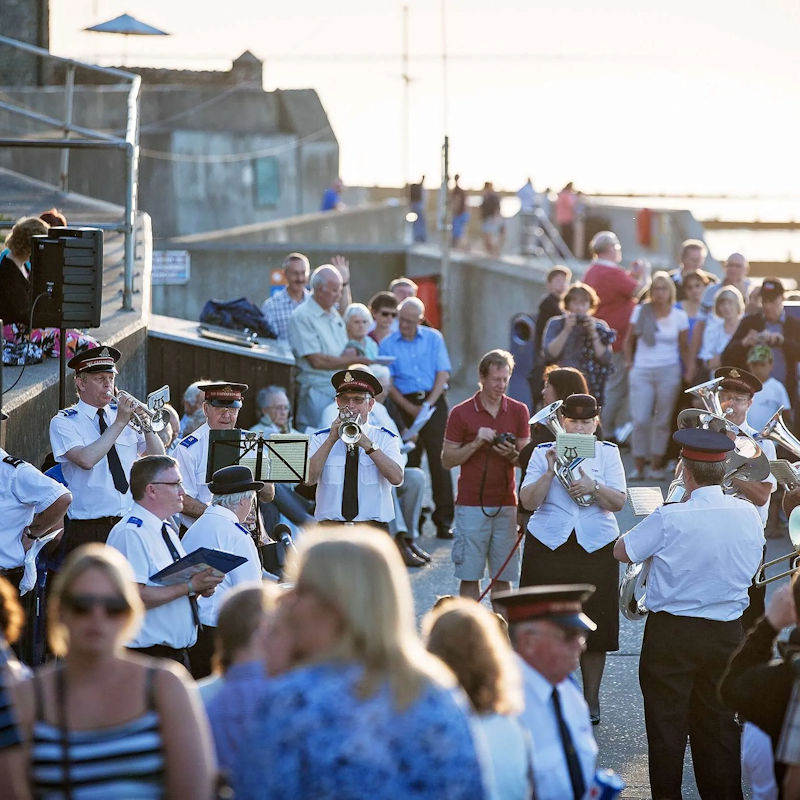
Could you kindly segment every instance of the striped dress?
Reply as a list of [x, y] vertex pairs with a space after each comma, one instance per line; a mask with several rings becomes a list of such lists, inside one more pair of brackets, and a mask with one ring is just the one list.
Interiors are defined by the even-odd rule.
[[164, 797], [164, 758], [158, 713], [155, 708], [152, 684], [155, 668], [149, 668], [146, 680], [147, 709], [141, 716], [124, 724], [93, 730], [67, 731], [68, 769], [70, 792], [66, 792], [64, 746], [64, 735], [60, 726], [51, 724], [44, 719], [41, 687], [38, 679], [34, 678], [36, 698], [36, 721], [34, 725], [31, 769], [34, 797], [43, 799], [68, 798], [72, 800], [148, 800]]

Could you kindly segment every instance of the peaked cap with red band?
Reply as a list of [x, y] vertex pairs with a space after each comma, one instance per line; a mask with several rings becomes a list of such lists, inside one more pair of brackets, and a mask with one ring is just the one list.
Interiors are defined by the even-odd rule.
[[742, 369], [735, 367], [720, 367], [714, 371], [714, 378], [722, 378], [720, 389], [749, 395], [753, 395], [762, 389], [762, 384], [756, 376]]
[[216, 407], [225, 407], [240, 408], [242, 405], [242, 397], [244, 393], [249, 388], [247, 384], [217, 381], [200, 385], [197, 387], [205, 393], [205, 402]]
[[344, 392], [366, 392], [374, 397], [384, 391], [382, 386], [375, 376], [365, 370], [357, 369], [348, 369], [336, 372], [331, 378], [331, 382], [338, 395]]
[[705, 429], [693, 428], [685, 428], [677, 431], [672, 437], [674, 441], [681, 445], [681, 457], [696, 461], [707, 462], [717, 462], [724, 461], [730, 451], [734, 449], [734, 444], [728, 436], [723, 433]]
[[120, 351], [112, 347], [102, 345], [81, 352], [69, 360], [67, 366], [75, 371], [76, 375], [84, 373], [107, 372], [118, 374], [115, 365], [121, 357]]
[[498, 593], [493, 596], [493, 603], [501, 607], [510, 624], [528, 621], [545, 620], [566, 628], [590, 631], [596, 630], [597, 626], [582, 610], [582, 603], [595, 592], [595, 586], [588, 584], [563, 584], [526, 587], [518, 590]]

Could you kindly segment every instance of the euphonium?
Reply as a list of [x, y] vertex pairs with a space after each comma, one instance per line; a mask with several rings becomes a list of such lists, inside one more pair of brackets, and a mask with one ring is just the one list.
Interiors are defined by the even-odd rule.
[[[780, 407], [767, 422], [762, 430], [757, 434], [759, 438], [771, 440], [791, 453], [798, 458], [800, 458], [800, 441], [791, 432], [786, 425], [782, 417], [783, 407]], [[797, 483], [800, 483], [800, 462], [796, 462], [792, 465], [797, 478]]]
[[619, 587], [619, 607], [622, 614], [629, 620], [638, 621], [644, 618], [648, 612], [646, 604], [646, 581], [650, 571], [651, 559], [647, 559], [643, 562], [631, 563], [627, 566]]
[[708, 411], [721, 417], [725, 417], [726, 413], [722, 408], [719, 398], [720, 385], [724, 379], [720, 377], [705, 382], [686, 389], [683, 393], [693, 395], [701, 400]]
[[[529, 420], [529, 425], [542, 424], [555, 436], [566, 433], [558, 418], [558, 411], [564, 402], [559, 400], [549, 405], [544, 407]], [[564, 488], [568, 490], [578, 477], [574, 472], [580, 463], [586, 459], [579, 457], [571, 460], [559, 458], [554, 466], [554, 473]], [[592, 504], [592, 495], [584, 495], [577, 498], [572, 498], [579, 506], [587, 507]]]

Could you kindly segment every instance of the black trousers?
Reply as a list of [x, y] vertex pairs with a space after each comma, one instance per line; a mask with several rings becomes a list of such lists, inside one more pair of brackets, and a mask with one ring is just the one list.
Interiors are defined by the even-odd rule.
[[[449, 470], [444, 469], [441, 462], [441, 455], [448, 414], [448, 405], [443, 393], [435, 404], [433, 416], [420, 432], [415, 449], [408, 454], [407, 467], [420, 467], [423, 450], [427, 455], [433, 499], [435, 507], [432, 518], [437, 528], [448, 528], [453, 524], [454, 510], [454, 500], [452, 484]], [[404, 424], [410, 427], [414, 418], [401, 411]], [[422, 400], [411, 399], [416, 405], [421, 405]]]
[[214, 652], [216, 627], [203, 625], [199, 628], [196, 643], [189, 650], [189, 657], [192, 677], [196, 680], [206, 677], [212, 673], [212, 657]]
[[65, 519], [65, 530], [62, 540], [62, 552], [64, 556], [68, 555], [71, 551], [84, 544], [94, 542], [105, 543], [112, 528], [120, 521], [121, 517], [112, 517], [108, 516], [95, 519]]
[[155, 645], [145, 648], [125, 648], [131, 652], [149, 656], [156, 658], [162, 658], [169, 659], [181, 664], [188, 670], [190, 670], [189, 654], [186, 648], [175, 649], [165, 645]]
[[653, 800], [669, 800], [681, 798], [682, 771], [687, 737], [691, 748], [696, 783], [700, 797], [718, 800], [741, 800], [740, 731], [732, 712], [724, 707], [718, 697], [717, 687], [731, 655], [742, 639], [741, 621], [720, 622], [700, 618], [675, 616], [664, 612], [651, 612], [647, 617], [639, 669], [640, 684], [643, 695], [647, 735], [651, 792]]

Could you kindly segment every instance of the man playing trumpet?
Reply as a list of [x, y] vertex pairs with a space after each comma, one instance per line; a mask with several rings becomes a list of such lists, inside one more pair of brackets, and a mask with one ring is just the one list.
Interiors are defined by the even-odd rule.
[[[114, 347], [100, 346], [83, 352], [73, 357], [67, 365], [75, 371], [75, 384], [79, 402], [61, 411], [50, 421], [50, 437], [54, 458], [62, 467], [63, 476], [73, 496], [66, 523], [64, 546], [66, 553], [87, 542], [105, 542], [108, 534], [132, 503], [129, 482], [131, 466], [139, 455], [164, 455], [164, 449], [159, 436], [147, 428], [149, 417], [135, 398], [125, 394], [117, 401], [115, 394], [116, 365], [122, 354]], [[138, 432], [129, 425], [135, 415], [145, 423], [143, 431]]]

